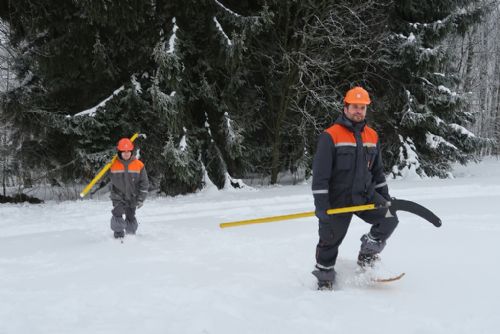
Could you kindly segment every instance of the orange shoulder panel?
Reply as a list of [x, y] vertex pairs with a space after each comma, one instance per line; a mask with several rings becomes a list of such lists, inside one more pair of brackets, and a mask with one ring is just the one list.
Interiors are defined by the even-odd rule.
[[130, 171], [139, 171], [139, 172], [143, 169], [144, 165], [140, 160], [136, 159], [130, 163], [128, 169]]
[[367, 126], [365, 126], [364, 130], [362, 133], [362, 139], [363, 143], [377, 144], [378, 142], [378, 136], [377, 132], [373, 129]]
[[355, 138], [353, 133], [343, 126], [339, 124], [335, 124], [329, 128], [325, 130], [331, 137], [334, 143], [334, 144], [345, 143], [356, 143]]
[[111, 167], [111, 171], [123, 171], [124, 169], [124, 165], [118, 160], [120, 159], [116, 159], [112, 165]]

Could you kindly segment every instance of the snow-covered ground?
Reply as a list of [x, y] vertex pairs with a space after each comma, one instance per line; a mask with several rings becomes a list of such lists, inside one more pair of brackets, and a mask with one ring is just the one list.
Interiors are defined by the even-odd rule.
[[406, 276], [398, 282], [374, 285], [351, 284], [361, 234], [370, 226], [355, 218], [341, 248], [337, 268], [341, 284], [336, 292], [316, 291], [312, 273], [317, 236], [317, 221], [312, 218], [226, 229], [219, 229], [220, 222], [313, 210], [309, 184], [220, 192], [210, 189], [189, 196], [151, 199], [138, 213], [140, 224], [138, 236], [126, 238], [123, 244], [113, 240], [109, 227], [111, 203], [107, 200], [89, 200], [38, 205], [0, 205], [0, 333], [120, 333], [364, 333], [498, 333], [500, 326], [500, 218], [500, 161], [489, 159], [480, 164], [456, 169], [456, 179], [391, 181], [392, 196], [419, 202], [443, 218], [443, 226], [438, 229], [417, 217], [400, 212], [401, 222], [383, 254], [383, 266], [395, 272], [406, 272]]

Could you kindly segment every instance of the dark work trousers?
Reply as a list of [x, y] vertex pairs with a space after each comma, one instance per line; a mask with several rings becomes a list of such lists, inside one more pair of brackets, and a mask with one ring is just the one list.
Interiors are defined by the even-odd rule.
[[[135, 215], [136, 210], [135, 206], [130, 206], [127, 202], [119, 201], [113, 201], [113, 205], [111, 223], [111, 229], [116, 232], [124, 231], [124, 230], [128, 233], [135, 233], [138, 227], [138, 224]], [[125, 220], [123, 217], [125, 214]]]
[[[328, 222], [319, 221], [319, 241], [316, 250], [316, 258], [317, 264], [324, 268], [331, 268], [335, 265], [338, 254], [338, 249], [346, 235], [349, 226], [353, 215], [352, 213], [331, 215]], [[390, 217], [386, 217], [388, 209], [385, 208], [355, 213], [359, 218], [372, 225], [370, 232], [372, 237], [385, 242], [390, 236], [395, 229], [398, 223], [398, 219], [396, 214]]]

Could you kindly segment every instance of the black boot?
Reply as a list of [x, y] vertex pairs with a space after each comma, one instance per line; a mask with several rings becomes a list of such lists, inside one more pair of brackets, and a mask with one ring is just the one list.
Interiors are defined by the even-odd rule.
[[120, 238], [124, 238], [125, 234], [125, 232], [123, 231], [115, 231], [114, 234], [114, 238], [118, 239]]
[[323, 291], [332, 291], [333, 289], [333, 281], [322, 281], [318, 280], [317, 287], [318, 290]]
[[373, 268], [378, 261], [380, 261], [380, 256], [377, 254], [367, 254], [359, 253], [357, 263], [361, 268]]
[[336, 273], [334, 269], [323, 269], [316, 266], [316, 271], [315, 269], [312, 273], [317, 279], [318, 280], [317, 285], [317, 289], [320, 290], [333, 290], [333, 286], [335, 281]]

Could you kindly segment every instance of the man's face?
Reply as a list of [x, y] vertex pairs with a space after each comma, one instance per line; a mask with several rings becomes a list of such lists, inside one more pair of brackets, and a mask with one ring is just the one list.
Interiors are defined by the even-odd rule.
[[121, 158], [126, 161], [127, 160], [129, 160], [131, 158], [132, 152], [130, 151], [122, 151], [121, 154]]
[[364, 120], [366, 116], [367, 105], [361, 104], [350, 104], [346, 107], [344, 107], [344, 112], [349, 120], [356, 122], [360, 122]]

